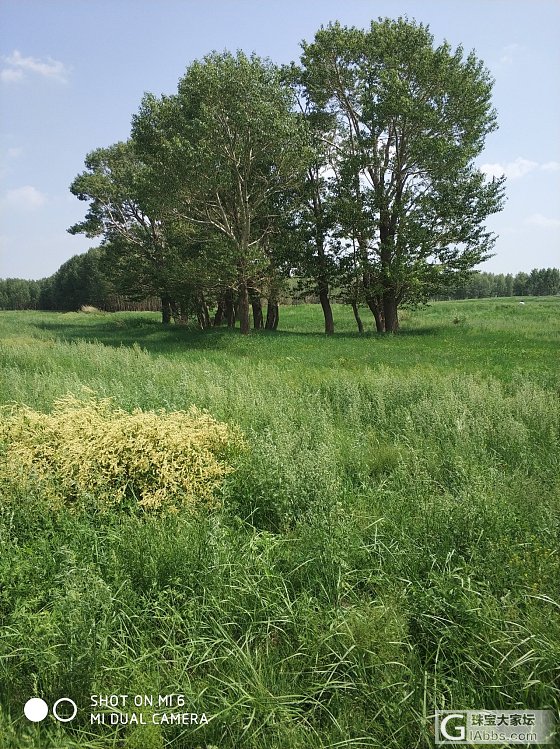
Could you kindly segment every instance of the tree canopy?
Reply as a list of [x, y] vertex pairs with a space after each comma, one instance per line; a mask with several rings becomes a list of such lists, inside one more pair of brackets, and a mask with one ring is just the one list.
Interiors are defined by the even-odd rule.
[[495, 238], [485, 227], [486, 218], [503, 207], [504, 179], [488, 181], [474, 163], [497, 124], [491, 101], [493, 80], [475, 53], [443, 43], [436, 47], [428, 26], [401, 18], [373, 21], [367, 30], [333, 24], [320, 28], [312, 42], [303, 42], [300, 62], [283, 69], [252, 54], [213, 53], [189, 65], [173, 96], [146, 95], [133, 119], [130, 141], [92, 152], [86, 159], [86, 170], [73, 181], [71, 192], [90, 203], [86, 219], [69, 230], [103, 237], [104, 246], [113, 259], [115, 284], [130, 296], [160, 295], [163, 305], [196, 311], [202, 326], [209, 324], [209, 308], [216, 307], [216, 319], [239, 320], [242, 332], [249, 332], [251, 303], [256, 328], [262, 324], [261, 298], [267, 297], [271, 311], [284, 277], [296, 274], [317, 293], [324, 312], [326, 333], [334, 332], [330, 297], [352, 304], [359, 325], [358, 305], [365, 303], [373, 313], [378, 331], [396, 332], [400, 305], [419, 303], [466, 278], [470, 270], [491, 255]]
[[356, 270], [362, 282], [364, 296], [376, 318], [378, 330], [395, 331], [398, 326], [397, 308], [403, 302], [417, 302], [425, 299], [454, 272], [468, 270], [489, 256], [495, 239], [484, 227], [485, 217], [501, 208], [503, 197], [503, 179], [488, 183], [473, 162], [483, 148], [485, 136], [496, 128], [496, 116], [491, 104], [492, 80], [474, 53], [465, 56], [461, 46], [453, 52], [446, 42], [436, 48], [428, 27], [401, 19], [372, 22], [369, 31], [333, 24], [318, 31], [313, 42], [304, 44], [298, 76], [308, 102], [316, 112], [329, 112], [336, 118], [334, 182], [339, 208], [338, 218], [341, 234], [357, 242]]
[[[165, 185], [167, 214], [191, 226], [214, 252], [211, 258], [212, 266], [221, 268], [217, 277], [223, 287], [232, 288], [238, 296], [240, 324], [243, 332], [249, 331], [249, 297], [251, 289], [260, 294], [266, 288], [270, 267], [270, 239], [279, 231], [282, 208], [286, 207], [289, 196], [298, 186], [304, 166], [304, 139], [298, 119], [294, 116], [291, 90], [282, 84], [277, 67], [255, 56], [249, 57], [240, 52], [235, 55], [214, 53], [192, 64], [180, 81], [176, 95], [159, 99], [149, 96], [144, 99], [140, 111], [133, 121], [133, 138], [142, 157], [150, 167], [156, 183], [163, 174], [172, 175]], [[220, 251], [216, 256], [216, 237]]]

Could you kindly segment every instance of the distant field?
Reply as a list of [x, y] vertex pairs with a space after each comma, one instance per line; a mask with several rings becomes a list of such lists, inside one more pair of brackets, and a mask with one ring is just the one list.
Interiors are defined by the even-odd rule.
[[[560, 297], [450, 301], [403, 313], [398, 336], [376, 336], [369, 313], [361, 312], [369, 332], [359, 337], [350, 309], [335, 307], [336, 335], [324, 337], [320, 306], [281, 307], [279, 331], [241, 336], [238, 331], [162, 327], [155, 313], [108, 314], [0, 312], [0, 404], [22, 403], [49, 413], [56, 398], [88, 388], [125, 410], [205, 408], [214, 418], [240, 429], [248, 445], [218, 494], [219, 508], [156, 518], [126, 510], [102, 514], [89, 510], [52, 509], [39, 485], [32, 491], [0, 487], [0, 749], [218, 749], [433, 748], [434, 709], [543, 709], [560, 707], [560, 562], [558, 556], [560, 490], [559, 389]], [[90, 694], [172, 694], [186, 695], [189, 712], [208, 715], [208, 725], [90, 725]], [[65, 695], [80, 706], [74, 721], [28, 723], [21, 708], [30, 696], [41, 696], [50, 704]]]

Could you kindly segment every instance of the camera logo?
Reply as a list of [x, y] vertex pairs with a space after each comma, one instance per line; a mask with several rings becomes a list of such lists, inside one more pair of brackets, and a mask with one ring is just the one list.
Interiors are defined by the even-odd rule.
[[[63, 697], [57, 700], [52, 707], [52, 715], [60, 722], [70, 722], [75, 718], [78, 710], [76, 703], [70, 698]], [[46, 701], [40, 698], [35, 697], [29, 699], [24, 706], [24, 714], [29, 721], [37, 723], [43, 721], [48, 714], [49, 707]], [[65, 714], [69, 708], [61, 710], [63, 705], [68, 705], [70, 708], [69, 714]]]

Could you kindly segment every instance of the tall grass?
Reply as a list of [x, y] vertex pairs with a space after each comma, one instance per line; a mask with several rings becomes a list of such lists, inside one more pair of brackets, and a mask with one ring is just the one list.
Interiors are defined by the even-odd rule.
[[[558, 532], [559, 418], [553, 313], [558, 300], [534, 300], [522, 307], [499, 301], [441, 304], [405, 316], [402, 335], [392, 338], [355, 335], [346, 316], [335, 339], [324, 340], [316, 307], [283, 310], [285, 333], [242, 336], [225, 331], [162, 330], [151, 315], [86, 316], [7, 313], [0, 316], [5, 336], [0, 346], [2, 402], [17, 401], [48, 413], [56, 399], [85, 385], [124, 408], [180, 410], [194, 405], [241, 429], [250, 447], [221, 488], [221, 510], [154, 518], [136, 514], [53, 511], [39, 491], [0, 490], [0, 620], [0, 747], [38, 749], [124, 747], [303, 749], [348, 747], [431, 748], [434, 709], [559, 708], [560, 649]], [[189, 711], [208, 714], [207, 726], [90, 726], [90, 694], [186, 694]], [[75, 721], [31, 724], [21, 715], [24, 701], [37, 694], [51, 704], [60, 696], [71, 696], [81, 708]]]

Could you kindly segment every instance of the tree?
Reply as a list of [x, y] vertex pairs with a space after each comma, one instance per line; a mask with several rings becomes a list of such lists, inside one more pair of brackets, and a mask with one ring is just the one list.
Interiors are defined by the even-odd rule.
[[507, 295], [507, 289], [505, 275], [503, 274], [498, 274], [494, 276], [494, 292], [497, 297], [503, 297]]
[[516, 296], [521, 296], [529, 294], [529, 275], [524, 272], [519, 272], [515, 277], [513, 283], [513, 294]]
[[168, 323], [171, 318], [173, 303], [178, 296], [189, 297], [193, 289], [184, 280], [184, 265], [196, 252], [197, 244], [193, 242], [186, 227], [173, 224], [165, 215], [161, 206], [160, 186], [135, 152], [134, 142], [128, 141], [92, 151], [85, 159], [86, 170], [75, 178], [70, 188], [73, 194], [90, 204], [85, 220], [74, 225], [68, 231], [73, 234], [82, 233], [89, 237], [102, 237], [106, 256], [110, 259], [112, 278], [117, 288], [131, 299], [142, 299], [153, 294], [161, 297], [163, 322]]
[[59, 267], [53, 276], [43, 280], [38, 301], [41, 309], [69, 310], [77, 310], [84, 305], [90, 305], [101, 308], [106, 307], [113, 288], [107, 275], [107, 266], [102, 248], [95, 247], [82, 254], [73, 256]]
[[133, 122], [133, 137], [143, 158], [166, 183], [167, 206], [176, 217], [197, 227], [208, 237], [217, 234], [220, 238], [222, 275], [233, 285], [238, 296], [238, 313], [242, 333], [249, 332], [249, 294], [259, 294], [269, 269], [269, 260], [266, 253], [267, 238], [274, 233], [282, 196], [294, 189], [300, 178], [305, 151], [300, 125], [292, 110], [292, 96], [290, 90], [282, 84], [278, 68], [254, 55], [249, 58], [239, 51], [235, 56], [227, 52], [222, 54], [214, 53], [192, 64], [180, 81], [177, 95], [158, 99], [148, 95]]
[[0, 283], [0, 308], [15, 310], [21, 310], [33, 308], [32, 299], [31, 286], [37, 282], [16, 278], [7, 278]]
[[472, 164], [483, 148], [485, 136], [496, 128], [496, 115], [491, 106], [491, 77], [473, 52], [465, 57], [461, 46], [453, 52], [447, 42], [435, 48], [427, 26], [401, 19], [373, 21], [368, 31], [333, 24], [319, 30], [312, 43], [303, 43], [300, 77], [316, 110], [334, 115], [338, 122], [336, 147], [344, 182], [340, 181], [340, 193], [352, 209], [340, 213], [341, 230], [357, 239], [364, 291], [373, 312], [378, 301], [377, 328], [391, 333], [398, 329], [398, 308], [402, 303], [424, 301], [449, 279], [450, 283], [489, 256], [495, 239], [483, 226], [488, 215], [502, 208], [504, 179], [488, 181]]
[[508, 273], [505, 277], [505, 283], [506, 287], [505, 296], [509, 297], [513, 296], [513, 289], [514, 279], [512, 274]]
[[558, 295], [560, 292], [560, 270], [556, 268], [546, 268], [545, 274], [544, 293], [547, 295]]
[[560, 285], [559, 270], [551, 268], [544, 269], [533, 269], [530, 273], [527, 282], [527, 294], [536, 295], [540, 296], [557, 294], [560, 289]]

